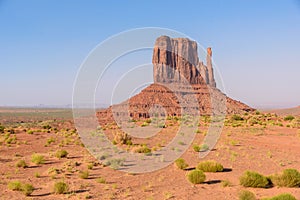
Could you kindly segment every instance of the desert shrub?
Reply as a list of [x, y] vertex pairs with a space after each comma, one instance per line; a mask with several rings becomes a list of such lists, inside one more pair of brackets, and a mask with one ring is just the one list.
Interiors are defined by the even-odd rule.
[[147, 122], [143, 122], [141, 125], [141, 127], [145, 127], [149, 125]]
[[33, 134], [33, 131], [32, 130], [28, 130], [27, 133], [28, 134]]
[[209, 150], [209, 146], [206, 144], [202, 144], [200, 147], [200, 151], [205, 151]]
[[17, 191], [21, 191], [22, 189], [22, 183], [19, 181], [12, 181], [8, 183], [8, 187], [10, 190]]
[[104, 178], [100, 177], [101, 178], [97, 178], [96, 180], [98, 183], [105, 184], [106, 182], [106, 180]]
[[39, 154], [33, 154], [31, 160], [32, 162], [38, 165], [40, 164], [44, 164], [45, 162], [44, 156], [43, 156]]
[[67, 192], [68, 192], [69, 187], [68, 186], [65, 182], [61, 181], [59, 182], [57, 182], [54, 184], [53, 191], [55, 194], [63, 194]]
[[224, 168], [223, 167], [220, 163], [218, 163], [215, 161], [203, 161], [198, 164], [196, 168], [199, 170], [202, 170], [204, 172], [222, 172]]
[[221, 181], [222, 187], [228, 187], [232, 186], [231, 182], [228, 180], [223, 180]]
[[203, 171], [199, 170], [194, 170], [190, 171], [187, 175], [189, 181], [194, 184], [199, 184], [204, 182], [206, 178], [205, 173], [204, 175]]
[[43, 129], [47, 129], [47, 130], [51, 129], [51, 126], [49, 125], [45, 125], [44, 124]]
[[245, 187], [262, 188], [267, 188], [270, 184], [268, 178], [256, 172], [252, 171], [246, 171], [240, 178], [240, 184]]
[[79, 173], [79, 177], [83, 179], [88, 179], [89, 175], [89, 171], [82, 171], [80, 172]]
[[261, 200], [296, 200], [296, 199], [293, 195], [286, 193], [284, 193], [270, 198], [264, 198]]
[[55, 142], [55, 139], [52, 137], [48, 139], [47, 140], [46, 144], [49, 145], [50, 145], [50, 144]]
[[300, 187], [300, 174], [298, 170], [294, 169], [286, 169], [281, 173], [283, 174], [277, 174], [270, 177], [273, 184], [282, 187]]
[[0, 133], [4, 133], [5, 127], [1, 125], [0, 126]]
[[91, 163], [87, 165], [87, 168], [90, 170], [92, 170], [94, 166], [94, 165], [95, 164]]
[[16, 167], [23, 168], [24, 168], [28, 167], [25, 161], [24, 160], [20, 160], [16, 163]]
[[55, 155], [57, 158], [63, 158], [67, 157], [68, 153], [66, 150], [58, 150]]
[[243, 121], [244, 119], [239, 115], [234, 114], [231, 118], [232, 120], [237, 121]]
[[175, 161], [176, 166], [180, 169], [184, 169], [188, 167], [188, 165], [183, 158], [180, 158]]
[[27, 196], [31, 195], [34, 190], [34, 187], [30, 184], [23, 184], [22, 187], [22, 192]]
[[21, 191], [27, 196], [29, 196], [34, 191], [34, 187], [30, 184], [24, 183], [26, 184], [24, 184], [19, 181], [13, 181], [8, 183], [8, 187], [10, 190], [17, 191]]
[[196, 152], [200, 152], [201, 148], [199, 145], [195, 144], [194, 146], [193, 144], [193, 150]]
[[113, 159], [106, 161], [104, 164], [107, 166], [109, 166], [114, 169], [117, 169], [121, 166], [123, 166], [124, 159]]
[[295, 117], [291, 115], [287, 115], [289, 116], [284, 117], [284, 121], [291, 121], [295, 119]]
[[114, 140], [114, 142], [117, 144], [124, 144], [131, 145], [132, 143], [131, 139], [132, 139], [127, 133], [119, 132], [115, 135]]
[[239, 195], [239, 200], [256, 200], [256, 199], [255, 195], [251, 192], [246, 190], [244, 190], [240, 192]]
[[142, 146], [136, 149], [135, 152], [138, 153], [143, 153], [148, 154], [146, 153], [151, 153], [151, 149], [145, 145], [142, 145]]

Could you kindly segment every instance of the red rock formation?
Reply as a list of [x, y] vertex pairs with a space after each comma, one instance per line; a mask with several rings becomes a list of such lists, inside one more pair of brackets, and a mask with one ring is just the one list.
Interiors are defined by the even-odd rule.
[[191, 113], [198, 111], [202, 115], [223, 113], [221, 105], [226, 105], [225, 112], [232, 114], [246, 112], [255, 110], [242, 103], [229, 98], [216, 88], [216, 83], [214, 79], [213, 68], [211, 59], [212, 55], [211, 47], [207, 49], [207, 67], [203, 62], [198, 60], [197, 43], [186, 38], [180, 38], [172, 39], [166, 36], [161, 36], [156, 40], [153, 55], [153, 68], [154, 84], [152, 84], [135, 96], [124, 102], [110, 107], [97, 113], [99, 120], [103, 123], [114, 120], [119, 117], [125, 119], [136, 118], [146, 118], [150, 117], [151, 109], [160, 105], [165, 110], [162, 115], [175, 116], [181, 116], [183, 111], [186, 113]]

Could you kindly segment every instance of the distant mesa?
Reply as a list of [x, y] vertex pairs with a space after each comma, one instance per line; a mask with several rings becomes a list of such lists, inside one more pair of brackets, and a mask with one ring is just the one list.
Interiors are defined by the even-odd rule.
[[[99, 111], [97, 115], [100, 122], [112, 121], [116, 116], [136, 119], [141, 118], [147, 118], [151, 117], [150, 112], [153, 107], [159, 105], [165, 110], [164, 115], [169, 116], [182, 116], [182, 110], [192, 110], [190, 101], [196, 96], [197, 102], [197, 106], [201, 115], [211, 115], [213, 111], [218, 111], [217, 105], [221, 102], [226, 106], [226, 113], [230, 114], [254, 111], [254, 109], [238, 101], [233, 100], [221, 92], [216, 86], [212, 62], [212, 49], [208, 46], [207, 51], [206, 62], [199, 60], [198, 56], [197, 43], [186, 38], [171, 38], [167, 36], [162, 36], [157, 38], [154, 46], [152, 62], [153, 64], [153, 75], [154, 83], [144, 89], [138, 94], [132, 97], [126, 101], [120, 104], [111, 106], [107, 109]], [[184, 97], [179, 101], [178, 95], [179, 94]], [[219, 102], [214, 106], [213, 102]]]

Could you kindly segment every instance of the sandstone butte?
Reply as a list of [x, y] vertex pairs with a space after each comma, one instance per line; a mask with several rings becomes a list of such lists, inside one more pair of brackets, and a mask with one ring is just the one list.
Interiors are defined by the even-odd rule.
[[[171, 38], [167, 36], [162, 36], [157, 38], [154, 46], [152, 62], [153, 64], [153, 77], [154, 83], [143, 89], [140, 93], [121, 103], [99, 111], [97, 114], [100, 124], [109, 122], [113, 122], [116, 117], [122, 117], [128, 119], [132, 119], [147, 118], [151, 117], [151, 109], [155, 108], [163, 108], [162, 116], [182, 116], [184, 109], [186, 113], [195, 109], [199, 111], [200, 115], [212, 115], [218, 109], [216, 105], [222, 104], [226, 105], [226, 114], [239, 114], [255, 110], [241, 102], [232, 99], [228, 97], [219, 90], [216, 85], [212, 63], [212, 48], [207, 48], [206, 64], [198, 58], [197, 43], [186, 38]], [[194, 100], [196, 101], [196, 109], [195, 105]], [[214, 106], [212, 102], [216, 102]]]

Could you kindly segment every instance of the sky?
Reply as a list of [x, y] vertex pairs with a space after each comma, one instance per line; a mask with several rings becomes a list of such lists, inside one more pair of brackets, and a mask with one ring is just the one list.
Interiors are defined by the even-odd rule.
[[[176, 1], [167, 0], [141, 1], [134, 0], [122, 1], [45, 0], [29, 0], [25, 1], [13, 0], [0, 0], [0, 67], [1, 71], [0, 86], [1, 93], [0, 100], [0, 106], [70, 105], [72, 101], [73, 86], [79, 69], [84, 60], [97, 45], [113, 35], [130, 29], [146, 27], [159, 27], [171, 29], [184, 33], [205, 47], [211, 46], [213, 50], [213, 58], [222, 81], [218, 83], [223, 85], [228, 96], [246, 103], [251, 106], [258, 108], [292, 107], [300, 105], [300, 54], [300, 2], [296, 0], [248, 0]], [[107, 104], [106, 100], [99, 100], [99, 104]]]

